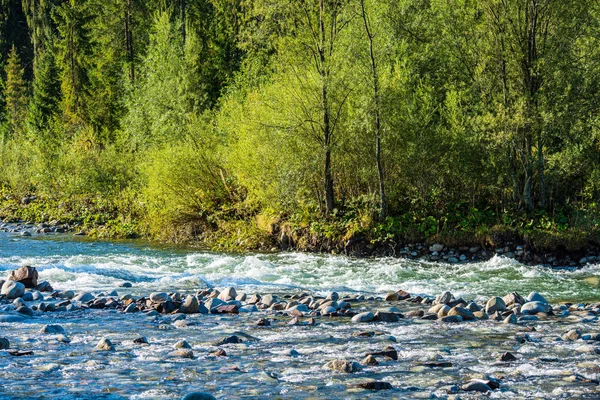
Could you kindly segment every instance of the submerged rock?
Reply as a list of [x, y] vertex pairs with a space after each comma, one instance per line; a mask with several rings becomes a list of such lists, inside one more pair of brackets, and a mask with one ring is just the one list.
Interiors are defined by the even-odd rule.
[[103, 351], [115, 351], [115, 347], [114, 346], [110, 340], [106, 338], [102, 338], [98, 343], [96, 346], [97, 349]]
[[11, 348], [10, 347], [10, 343], [8, 339], [4, 337], [0, 337], [0, 350], [7, 349]]
[[0, 294], [4, 295], [9, 299], [14, 299], [19, 298], [24, 295], [25, 289], [25, 285], [19, 282], [9, 280], [5, 282], [2, 286]]
[[61, 326], [56, 324], [52, 324], [50, 325], [46, 325], [40, 329], [40, 333], [51, 334], [63, 334], [65, 333], [65, 329]]
[[462, 386], [461, 389], [465, 391], [469, 391], [485, 393], [491, 391], [491, 387], [487, 384], [481, 381], [477, 380], [473, 380]]
[[187, 394], [180, 400], [216, 400], [216, 398], [210, 394], [206, 393], [198, 392], [192, 392]]
[[325, 364], [326, 368], [339, 372], [346, 373], [352, 373], [360, 371], [362, 368], [358, 362], [351, 361], [339, 359], [337, 360], [330, 361]]
[[375, 317], [373, 313], [369, 312], [362, 312], [352, 317], [352, 322], [357, 323], [362, 323], [369, 322], [373, 321]]

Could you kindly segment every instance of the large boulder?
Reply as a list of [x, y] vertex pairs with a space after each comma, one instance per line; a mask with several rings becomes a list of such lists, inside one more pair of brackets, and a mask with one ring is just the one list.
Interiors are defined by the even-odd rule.
[[35, 288], [38, 284], [38, 273], [35, 267], [27, 266], [23, 266], [19, 268], [10, 272], [8, 279], [9, 281], [13, 281], [21, 283], [27, 288]]
[[532, 315], [540, 313], [545, 313], [549, 311], [550, 309], [549, 305], [547, 303], [538, 301], [528, 301], [521, 306], [521, 313], [524, 314], [528, 315]]
[[219, 299], [225, 302], [232, 300], [233, 300], [237, 297], [237, 293], [235, 289], [236, 288], [230, 287], [222, 291], [218, 296]]
[[506, 305], [503, 299], [499, 297], [491, 297], [486, 304], [486, 313], [491, 314], [492, 314], [499, 311], [501, 312], [506, 310]]
[[360, 371], [362, 368], [359, 363], [353, 361], [343, 360], [334, 360], [327, 363], [325, 365], [326, 368], [339, 372], [346, 373], [351, 373]]
[[24, 295], [25, 289], [25, 284], [18, 282], [9, 280], [5, 282], [2, 286], [0, 293], [4, 295], [9, 299], [14, 299], [19, 298]]
[[199, 311], [199, 304], [198, 300], [196, 296], [190, 295], [191, 296], [187, 296], [180, 308], [180, 312], [187, 314], [191, 314], [198, 313]]

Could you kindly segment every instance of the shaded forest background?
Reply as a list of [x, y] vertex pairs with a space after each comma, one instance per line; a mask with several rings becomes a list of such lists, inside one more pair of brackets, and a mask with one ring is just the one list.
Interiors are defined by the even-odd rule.
[[1, 216], [38, 222], [56, 219], [78, 224], [97, 236], [125, 237], [142, 236], [177, 242], [202, 242], [221, 249], [262, 249], [281, 241], [299, 248], [339, 249], [349, 240], [360, 237], [375, 243], [434, 240], [456, 245], [475, 243], [494, 245], [495, 237], [528, 242], [539, 248], [583, 248], [600, 237], [600, 2], [587, 0], [176, 0], [0, 0], [0, 152]]

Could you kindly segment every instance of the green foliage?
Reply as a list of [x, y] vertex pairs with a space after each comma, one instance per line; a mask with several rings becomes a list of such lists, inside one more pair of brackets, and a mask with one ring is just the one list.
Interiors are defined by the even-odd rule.
[[17, 136], [24, 133], [27, 110], [27, 90], [24, 79], [24, 71], [20, 59], [14, 46], [13, 46], [10, 52], [5, 69], [6, 80], [4, 86], [4, 99], [6, 106], [6, 118], [7, 118], [9, 134]]

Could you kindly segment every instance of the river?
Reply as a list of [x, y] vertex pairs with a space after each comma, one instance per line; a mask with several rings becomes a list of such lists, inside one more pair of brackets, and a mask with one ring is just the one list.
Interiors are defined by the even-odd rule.
[[[581, 349], [583, 342], [564, 343], [555, 341], [566, 329], [579, 328], [583, 333], [597, 331], [597, 320], [572, 319], [556, 322], [545, 321], [509, 326], [491, 321], [450, 325], [409, 319], [393, 324], [349, 324], [337, 318], [321, 319], [316, 326], [289, 326], [283, 313], [268, 314], [273, 320], [272, 327], [257, 327], [255, 321], [264, 314], [244, 313], [237, 315], [190, 315], [186, 325], [176, 325], [170, 316], [150, 318], [141, 313], [127, 314], [113, 310], [82, 310], [70, 312], [36, 313], [34, 317], [17, 323], [0, 323], [0, 335], [9, 338], [12, 348], [34, 351], [34, 356], [14, 357], [0, 351], [0, 398], [36, 398], [175, 399], [192, 390], [207, 391], [220, 398], [453, 398], [453, 386], [483, 374], [502, 378], [502, 389], [492, 392], [492, 398], [600, 398], [597, 384], [582, 383], [582, 379], [598, 379], [598, 356], [593, 349]], [[485, 262], [454, 265], [392, 258], [374, 259], [354, 259], [341, 256], [294, 253], [264, 254], [228, 254], [152, 245], [139, 241], [103, 242], [65, 235], [24, 237], [6, 232], [0, 234], [0, 276], [21, 265], [38, 266], [40, 280], [48, 280], [55, 289], [82, 292], [142, 295], [157, 291], [192, 293], [201, 288], [234, 286], [238, 292], [292, 294], [307, 292], [316, 295], [328, 295], [332, 290], [348, 296], [375, 296], [402, 289], [414, 295], [437, 295], [448, 289], [456, 297], [481, 301], [516, 290], [524, 295], [535, 289], [552, 302], [582, 303], [600, 301], [599, 264], [572, 271], [526, 266], [499, 256]], [[397, 348], [401, 361], [383, 361], [356, 374], [340, 375], [322, 369], [324, 362], [338, 357], [359, 360], [366, 353], [391, 345]], [[224, 346], [228, 357], [214, 357], [214, 340], [239, 332], [251, 338], [240, 344]], [[395, 389], [383, 393], [352, 389], [353, 383], [370, 378], [390, 382]], [[194, 359], [171, 358], [174, 342], [185, 338], [194, 350]], [[38, 333], [45, 324], [63, 325], [70, 342], [60, 342], [55, 336]], [[117, 349], [109, 354], [93, 350], [100, 337], [109, 337]], [[518, 361], [508, 366], [495, 360], [505, 350], [518, 355]], [[452, 368], [423, 368], [424, 361], [448, 360]], [[387, 304], [375, 299], [378, 307], [395, 306], [405, 313], [415, 305]], [[132, 342], [137, 336], [145, 336], [151, 345], [141, 347]], [[375, 334], [367, 338], [352, 335], [359, 330], [372, 330]], [[525, 331], [529, 337], [523, 344], [518, 339]], [[124, 282], [132, 282], [132, 288], [119, 287]], [[469, 393], [460, 393], [460, 398], [469, 398]]]

